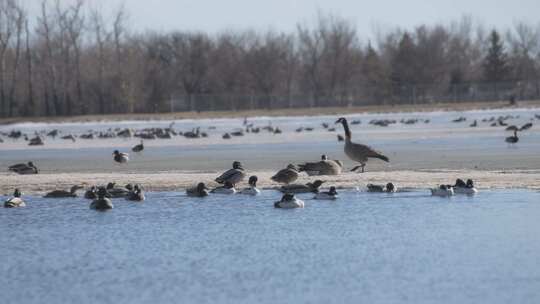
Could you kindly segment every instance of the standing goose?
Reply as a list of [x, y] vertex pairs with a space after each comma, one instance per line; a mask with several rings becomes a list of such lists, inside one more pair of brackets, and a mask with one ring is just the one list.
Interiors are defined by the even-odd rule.
[[329, 160], [326, 155], [322, 155], [321, 161], [317, 162], [306, 163], [298, 165], [299, 170], [300, 172], [305, 171], [309, 176], [318, 175], [338, 175], [341, 173], [343, 165], [341, 161], [337, 160]]
[[241, 163], [238, 161], [234, 161], [232, 165], [233, 168], [228, 170], [214, 180], [220, 184], [225, 184], [226, 182], [230, 182], [233, 186], [240, 182], [244, 179], [246, 175]]
[[18, 190], [20, 189], [15, 189], [14, 193], [12, 198], [9, 199], [4, 202], [4, 207], [7, 208], [25, 207], [26, 205], [24, 201], [21, 197], [22, 193]]
[[351, 142], [351, 132], [348, 125], [346, 118], [341, 117], [335, 122], [343, 125], [345, 133], [345, 142], [344, 151], [347, 156], [352, 160], [360, 163], [360, 165], [356, 167], [351, 171], [353, 171], [359, 168], [362, 168], [362, 174], [364, 171], [364, 169], [369, 158], [377, 158], [387, 162], [389, 162], [389, 158], [374, 150], [370, 147], [366, 145]]
[[297, 180], [299, 172], [298, 168], [294, 165], [293, 164], [289, 164], [286, 168], [279, 171], [273, 176], [270, 179], [276, 182], [285, 184], [289, 184]]
[[509, 144], [513, 145], [514, 144], [518, 142], [519, 141], [519, 137], [517, 135], [517, 130], [514, 130], [514, 135], [512, 136], [506, 137], [505, 141]]
[[140, 144], [136, 145], [133, 148], [132, 146], [132, 151], [137, 153], [142, 151], [144, 150], [143, 139], [142, 141], [141, 139]]
[[123, 163], [127, 163], [129, 160], [129, 154], [120, 152], [117, 150], [116, 149], [113, 153], [113, 160], [118, 163], [122, 164]]
[[83, 187], [79, 185], [75, 185], [71, 187], [70, 191], [60, 190], [55, 190], [48, 193], [43, 197], [48, 198], [62, 198], [73, 197], [77, 197], [76, 192], [77, 190], [82, 189], [83, 189]]

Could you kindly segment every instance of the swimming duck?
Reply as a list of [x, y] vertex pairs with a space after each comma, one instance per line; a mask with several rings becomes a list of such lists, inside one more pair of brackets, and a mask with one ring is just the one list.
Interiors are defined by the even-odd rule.
[[469, 178], [465, 184], [462, 179], [457, 179], [455, 184], [453, 188], [455, 194], [463, 194], [472, 195], [477, 193], [478, 191], [474, 186], [474, 182], [470, 179]]
[[[132, 189], [124, 188], [116, 188], [114, 182], [109, 182], [106, 187], [107, 194], [106, 195], [107, 197], [114, 198], [122, 198], [127, 196], [128, 194]], [[128, 183], [128, 187], [131, 188], [129, 184]]]
[[97, 187], [95, 186], [93, 186], [85, 192], [84, 197], [84, 198], [89, 199], [96, 199], [98, 197], [97, 194]]
[[98, 198], [93, 201], [90, 205], [90, 209], [92, 209], [100, 211], [104, 211], [106, 210], [113, 209], [113, 205], [110, 199], [106, 198], [107, 191], [104, 187], [100, 187], [97, 193], [98, 197]]
[[447, 185], [441, 185], [437, 188], [434, 188], [430, 189], [432, 194], [432, 196], [436, 196], [445, 197], [452, 196], [454, 195], [454, 191], [452, 187]]
[[352, 160], [361, 164], [352, 170], [353, 171], [361, 167], [363, 174], [367, 161], [371, 158], [377, 158], [389, 163], [388, 157], [376, 151], [370, 147], [366, 145], [351, 142], [351, 132], [348, 125], [346, 118], [342, 117], [335, 122], [342, 124], [345, 132], [345, 142], [344, 151], [347, 156]]
[[291, 209], [294, 208], [304, 208], [304, 202], [301, 200], [296, 198], [294, 194], [289, 193], [285, 194], [284, 194], [280, 201], [275, 202], [274, 205], [275, 208]]
[[8, 170], [22, 175], [31, 174], [35, 174], [39, 173], [37, 167], [30, 160], [27, 164], [21, 163], [13, 165], [8, 168]]
[[129, 191], [129, 192], [126, 197], [127, 200], [136, 201], [143, 201], [145, 200], [145, 196], [144, 193], [139, 185], [136, 184], [133, 188], [133, 190]]
[[235, 194], [236, 192], [236, 190], [231, 182], [227, 181], [226, 181], [223, 186], [218, 187], [212, 190], [211, 189], [211, 193], [220, 194]]
[[257, 176], [251, 176], [248, 182], [250, 187], [244, 189], [239, 192], [241, 194], [252, 195], [256, 195], [260, 194], [260, 190], [256, 187], [256, 184], [258, 180]]
[[297, 184], [285, 185], [281, 187], [280, 191], [284, 193], [296, 193], [294, 194], [302, 193], [318, 193], [318, 191], [319, 187], [325, 182], [320, 180], [317, 180], [312, 183], [308, 183], [304, 185], [300, 184]]
[[367, 186], [368, 192], [378, 192], [380, 193], [385, 192], [392, 193], [397, 191], [397, 190], [393, 183], [387, 183], [386, 185], [368, 184]]
[[240, 182], [244, 179], [246, 175], [241, 163], [238, 161], [234, 161], [232, 165], [233, 168], [228, 170], [214, 180], [220, 184], [225, 184], [228, 180], [233, 186]]
[[289, 164], [286, 168], [279, 171], [273, 176], [271, 177], [271, 181], [272, 180], [279, 183], [289, 184], [297, 180], [299, 172], [298, 168], [294, 165], [293, 164]]
[[10, 198], [4, 202], [4, 207], [7, 208], [25, 207], [26, 205], [23, 199], [21, 198], [22, 194], [19, 190], [20, 189], [15, 189], [14, 193], [12, 198]]
[[320, 175], [338, 175], [342, 172], [343, 163], [338, 160], [329, 160], [326, 155], [321, 155], [321, 161], [317, 162], [309, 162], [302, 164], [298, 165], [299, 172], [305, 171], [309, 176]]
[[124, 153], [120, 152], [117, 150], [116, 149], [113, 153], [113, 160], [118, 163], [122, 164], [123, 163], [127, 163], [129, 160], [129, 155], [128, 153]]
[[335, 187], [333, 185], [332, 188], [331, 186], [329, 190], [330, 191], [317, 193], [314, 197], [314, 199], [321, 200], [335, 200], [338, 198], [338, 194]]
[[73, 197], [77, 197], [76, 191], [80, 189], [83, 189], [83, 187], [79, 185], [75, 185], [71, 187], [69, 192], [64, 190], [55, 190], [48, 193], [43, 197], [47, 198], [60, 198]]
[[186, 192], [187, 196], [194, 197], [203, 197], [208, 196], [208, 190], [209, 190], [204, 183], [200, 183], [195, 187], [186, 189]]
[[140, 144], [136, 145], [133, 148], [132, 146], [132, 151], [137, 153], [143, 151], [144, 149], [143, 139], [142, 141], [141, 139]]

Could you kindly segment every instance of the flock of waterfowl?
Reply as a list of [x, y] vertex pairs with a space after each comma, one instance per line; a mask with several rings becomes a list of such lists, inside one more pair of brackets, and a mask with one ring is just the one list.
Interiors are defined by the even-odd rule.
[[[336, 187], [332, 186], [325, 192], [318, 190], [326, 182], [320, 179], [304, 184], [293, 184], [298, 178], [302, 171], [311, 176], [340, 175], [343, 170], [343, 163], [338, 160], [331, 160], [323, 154], [320, 161], [303, 163], [298, 165], [290, 164], [270, 178], [275, 182], [283, 184], [278, 190], [283, 193], [282, 198], [273, 204], [277, 208], [295, 208], [304, 207], [304, 202], [296, 197], [295, 194], [304, 193], [314, 193], [313, 199], [324, 200], [335, 200], [339, 197]], [[211, 194], [232, 194], [257, 195], [261, 192], [257, 187], [258, 176], [250, 176], [248, 181], [249, 187], [239, 190], [235, 188], [248, 176], [241, 162], [233, 161], [232, 168], [215, 178], [215, 182], [222, 185], [210, 190], [203, 181], [191, 188], [186, 189], [187, 196], [194, 197], [205, 197]], [[145, 196], [141, 186], [129, 184], [123, 188], [115, 187], [115, 183], [109, 183], [105, 186], [93, 186], [85, 192], [84, 198], [93, 199], [89, 208], [99, 210], [113, 209], [111, 198], [123, 198], [133, 201], [145, 201]], [[374, 158], [389, 162], [389, 158], [369, 146], [352, 141], [352, 133], [346, 118], [341, 117], [334, 123], [342, 125], [345, 136], [344, 151], [349, 159], [359, 164], [349, 171], [355, 171], [360, 167], [363, 173], [368, 160]], [[477, 192], [472, 180], [463, 181], [459, 178], [454, 185], [444, 185], [431, 189], [431, 194], [435, 196], [450, 196], [456, 194], [473, 194]], [[56, 190], [46, 193], [44, 197], [49, 198], [60, 198], [77, 197], [76, 192], [84, 187], [75, 184], [69, 191], [61, 190]], [[8, 170], [21, 174], [36, 174], [40, 171], [32, 162], [11, 165]], [[367, 184], [368, 192], [380, 192], [393, 193], [399, 190], [393, 183], [382, 185]], [[15, 189], [13, 197], [5, 201], [4, 207], [23, 207], [26, 203], [22, 200], [20, 189]], [[129, 154], [115, 150], [112, 155], [114, 162], [126, 165], [129, 161]], [[139, 152], [143, 151], [144, 147], [142, 141], [139, 145], [133, 146], [132, 151]], [[411, 120], [411, 124], [416, 122]]]

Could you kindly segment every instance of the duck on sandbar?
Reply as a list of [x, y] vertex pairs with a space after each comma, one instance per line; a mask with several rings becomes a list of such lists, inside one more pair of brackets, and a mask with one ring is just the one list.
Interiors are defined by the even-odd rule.
[[232, 165], [233, 168], [228, 170], [214, 180], [220, 184], [225, 184], [226, 182], [230, 182], [233, 186], [242, 181], [245, 177], [246, 176], [244, 168], [242, 166], [241, 162], [237, 161], [234, 161]]
[[289, 164], [286, 168], [279, 171], [273, 176], [270, 179], [278, 183], [289, 184], [297, 180], [299, 175], [299, 170], [295, 165], [291, 164]]

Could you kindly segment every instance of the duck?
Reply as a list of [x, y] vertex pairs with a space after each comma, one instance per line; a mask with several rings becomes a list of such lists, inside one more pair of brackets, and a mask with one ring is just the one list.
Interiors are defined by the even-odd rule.
[[8, 168], [8, 170], [22, 175], [33, 174], [38, 174], [39, 171], [32, 161], [29, 161], [27, 164], [21, 163], [13, 165]]
[[454, 192], [453, 187], [446, 185], [441, 185], [437, 188], [434, 188], [430, 189], [431, 191], [432, 196], [446, 197], [455, 195], [454, 194]]
[[96, 194], [98, 195], [97, 199], [93, 200], [91, 204], [90, 205], [90, 209], [98, 210], [99, 211], [103, 211], [111, 209], [115, 208], [114, 207], [110, 199], [106, 197], [107, 191], [104, 187], [100, 187]]
[[107, 192], [106, 196], [112, 198], [123, 198], [127, 196], [128, 194], [132, 189], [130, 184], [127, 185], [126, 188], [116, 188], [114, 182], [109, 182], [106, 187]]
[[132, 151], [138, 153], [144, 150], [144, 146], [143, 141], [142, 139], [140, 142], [141, 143], [132, 147]]
[[10, 198], [4, 202], [4, 207], [7, 208], [25, 207], [26, 205], [23, 199], [21, 198], [22, 194], [19, 189], [15, 189], [13, 195], [14, 196]]
[[145, 197], [144, 192], [143, 192], [141, 187], [137, 184], [133, 187], [133, 190], [129, 191], [126, 197], [126, 200], [135, 201], [144, 201], [145, 199]]
[[79, 185], [75, 185], [70, 188], [70, 191], [60, 190], [55, 190], [47, 193], [44, 197], [45, 198], [62, 198], [73, 197], [77, 197], [76, 191], [80, 189], [83, 189], [83, 187]]
[[126, 163], [129, 161], [129, 154], [127, 153], [120, 152], [117, 150], [116, 149], [113, 153], [113, 160], [116, 162], [121, 164]]
[[314, 197], [314, 199], [321, 200], [335, 200], [338, 198], [338, 194], [335, 187], [333, 185], [332, 188], [331, 186], [329, 190], [330, 191], [317, 193]]
[[343, 164], [340, 160], [329, 160], [326, 155], [321, 155], [321, 161], [317, 162], [307, 162], [303, 164], [298, 165], [299, 172], [305, 171], [309, 176], [320, 175], [338, 175], [342, 172]]
[[391, 193], [398, 191], [397, 190], [394, 184], [390, 182], [385, 185], [369, 184], [367, 186], [368, 192], [376, 192], [380, 193], [384, 192]]
[[512, 145], [518, 142], [519, 141], [519, 137], [517, 135], [517, 130], [514, 130], [514, 135], [512, 136], [506, 137], [505, 142], [511, 145]]
[[375, 151], [370, 147], [366, 145], [351, 142], [351, 132], [348, 125], [346, 118], [342, 117], [335, 122], [342, 124], [345, 132], [345, 140], [344, 151], [347, 156], [352, 160], [361, 164], [351, 170], [354, 171], [359, 168], [362, 168], [362, 174], [365, 170], [366, 163], [370, 158], [375, 158], [380, 159], [386, 162], [389, 162], [389, 158], [379, 152]]
[[274, 182], [286, 184], [289, 184], [297, 180], [299, 175], [299, 170], [295, 165], [291, 164], [289, 164], [286, 168], [279, 171], [273, 176], [271, 178]]
[[97, 194], [97, 190], [98, 190], [96, 186], [93, 186], [85, 192], [84, 197], [84, 198], [89, 199], [96, 199], [98, 197]]
[[259, 195], [261, 191], [257, 188], [256, 184], [258, 180], [257, 176], [251, 176], [248, 181], [250, 187], [248, 188], [246, 188], [240, 191], [239, 194], [254, 195], [252, 196]]
[[467, 179], [466, 183], [461, 180], [462, 179], [457, 179], [455, 184], [453, 188], [455, 194], [462, 194], [473, 195], [479, 192], [478, 191], [474, 186], [474, 182], [470, 179]]
[[275, 208], [289, 209], [298, 208], [304, 208], [304, 202], [301, 200], [295, 197], [295, 195], [291, 193], [288, 193], [284, 194], [280, 201], [275, 202], [274, 205]]
[[194, 197], [204, 197], [209, 195], [208, 190], [209, 190], [204, 183], [201, 182], [195, 187], [190, 188], [186, 189], [186, 192], [187, 196]]
[[280, 191], [284, 193], [296, 193], [294, 194], [303, 193], [316, 193], [320, 192], [318, 190], [320, 187], [324, 182], [325, 181], [317, 180], [312, 183], [308, 183], [304, 185], [302, 184], [295, 184], [285, 185], [280, 188]]
[[242, 166], [241, 162], [237, 161], [234, 161], [232, 165], [232, 169], [230, 169], [225, 172], [214, 180], [220, 184], [225, 184], [226, 182], [230, 182], [233, 186], [242, 181], [245, 177], [246, 176], [245, 171]]
[[227, 181], [226, 181], [223, 186], [218, 187], [210, 191], [211, 193], [220, 194], [235, 194], [236, 192], [236, 190], [231, 182]]

